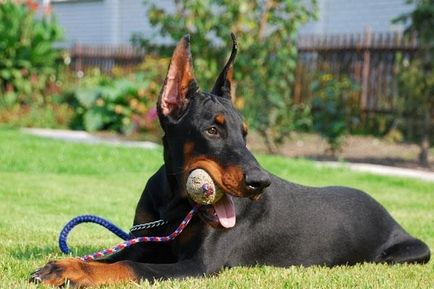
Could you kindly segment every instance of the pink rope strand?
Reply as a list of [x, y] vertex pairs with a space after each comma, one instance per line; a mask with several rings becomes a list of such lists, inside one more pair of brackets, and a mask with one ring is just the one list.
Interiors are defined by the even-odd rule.
[[88, 262], [88, 261], [92, 261], [111, 255], [120, 251], [135, 244], [145, 242], [165, 242], [170, 241], [176, 238], [185, 228], [189, 223], [194, 215], [197, 211], [199, 206], [195, 205], [191, 210], [177, 228], [176, 230], [169, 235], [165, 236], [149, 236], [139, 237], [125, 241], [111, 248], [105, 249], [92, 254], [86, 255], [80, 258], [80, 260]]

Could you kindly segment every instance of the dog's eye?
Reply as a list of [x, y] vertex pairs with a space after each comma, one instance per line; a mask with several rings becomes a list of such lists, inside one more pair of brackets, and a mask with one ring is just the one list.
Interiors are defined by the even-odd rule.
[[217, 135], [218, 133], [218, 131], [216, 127], [212, 126], [213, 127], [209, 127], [207, 130], [207, 133], [210, 135]]

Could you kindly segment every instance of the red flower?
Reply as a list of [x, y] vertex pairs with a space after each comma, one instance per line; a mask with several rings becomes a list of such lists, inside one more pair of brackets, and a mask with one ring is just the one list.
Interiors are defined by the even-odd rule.
[[36, 11], [38, 8], [39, 4], [33, 0], [26, 0], [26, 3], [25, 3], [28, 8], [32, 11]]

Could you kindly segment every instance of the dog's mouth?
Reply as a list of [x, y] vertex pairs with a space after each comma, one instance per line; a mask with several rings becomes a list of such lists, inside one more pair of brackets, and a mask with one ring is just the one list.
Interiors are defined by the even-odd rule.
[[199, 209], [199, 214], [202, 219], [210, 225], [215, 228], [231, 228], [235, 226], [236, 222], [236, 218], [235, 207], [233, 202], [232, 197], [227, 194], [224, 194], [219, 201], [213, 204], [209, 205], [202, 205]]
[[223, 192], [223, 196], [215, 203], [208, 205], [202, 205], [199, 210], [199, 215], [203, 221], [215, 228], [231, 228], [235, 226], [236, 222], [236, 211], [232, 197], [243, 197], [243, 193], [239, 189], [239, 184], [243, 178], [243, 173], [236, 167], [223, 169], [214, 161], [207, 159], [200, 159], [192, 161], [187, 165], [185, 171], [189, 172], [199, 168], [205, 170], [213, 180], [215, 186], [219, 188]]

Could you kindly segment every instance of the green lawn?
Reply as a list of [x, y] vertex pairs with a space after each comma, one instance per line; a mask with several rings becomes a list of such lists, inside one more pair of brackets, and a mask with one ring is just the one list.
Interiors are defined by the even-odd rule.
[[[57, 246], [57, 237], [62, 226], [74, 216], [87, 213], [100, 215], [127, 229], [131, 224], [136, 203], [148, 178], [162, 163], [161, 150], [148, 150], [97, 145], [77, 144], [31, 137], [12, 130], [0, 129], [0, 288], [37, 288], [32, 284], [27, 284], [26, 280], [31, 271], [51, 259], [62, 257]], [[320, 267], [292, 267], [286, 269], [260, 266], [253, 268], [236, 268], [224, 271], [219, 276], [179, 281], [156, 282], [151, 288], [348, 288], [434, 288], [434, 261], [426, 265], [399, 265], [393, 266], [366, 264], [349, 267], [324, 268]], [[353, 186], [367, 191], [380, 201], [407, 230], [425, 241], [434, 249], [434, 184], [421, 181], [349, 172], [344, 169], [319, 168], [312, 162], [260, 155], [259, 160], [267, 169], [289, 180], [310, 185], [326, 185], [333, 184]], [[69, 243], [74, 250], [74, 255], [89, 253], [118, 243], [119, 239], [95, 225], [86, 224], [78, 227], [70, 236]], [[148, 288], [152, 286], [144, 282], [140, 284], [131, 283], [111, 288]]]

